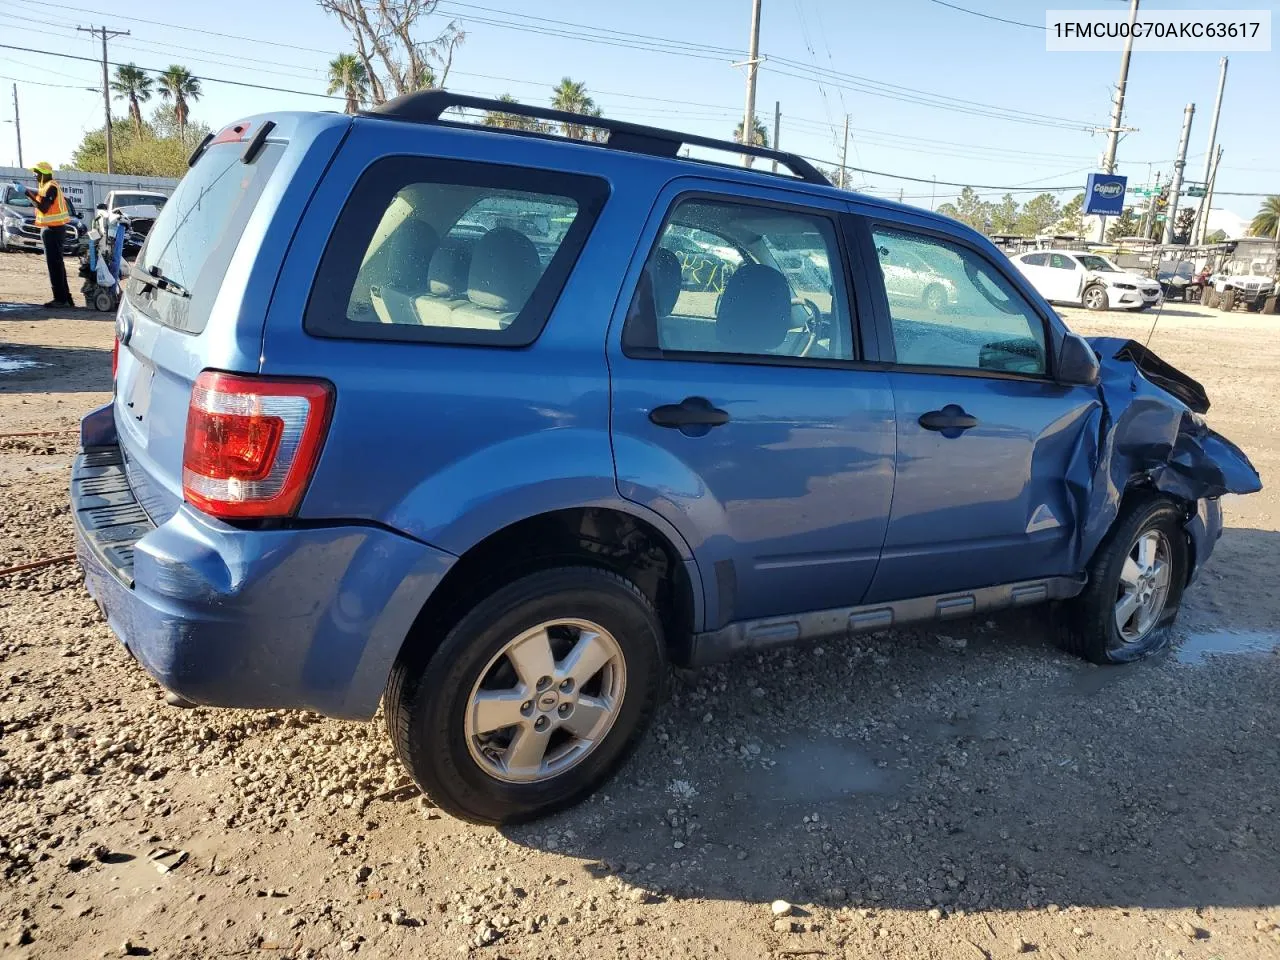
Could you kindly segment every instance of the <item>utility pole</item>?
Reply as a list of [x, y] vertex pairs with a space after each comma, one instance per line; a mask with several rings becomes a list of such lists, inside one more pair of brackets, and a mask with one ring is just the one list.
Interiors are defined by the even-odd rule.
[[[1211, 124], [1203, 178], [1207, 190], [1215, 160], [1216, 137], [1228, 68], [1228, 57], [1222, 57], [1220, 61], [1220, 76]], [[1190, 242], [1201, 243], [1207, 230], [1208, 207], [1202, 202]]]
[[[1123, 108], [1133, 41], [1134, 26], [1138, 11], [1140, 0], [1131, 0], [1129, 18], [1129, 28], [1123, 49], [1119, 77], [1114, 97], [1111, 121], [1108, 131], [1108, 144], [1103, 163], [1103, 173], [1114, 174], [1119, 139], [1122, 129]], [[1106, 222], [1107, 217], [1099, 217], [1099, 224], [1097, 240], [1101, 242], [1105, 240]]]
[[112, 30], [105, 26], [98, 27], [77, 27], [77, 31], [89, 33], [96, 37], [100, 36], [102, 44], [102, 88], [104, 103], [107, 174], [113, 173], [113, 139], [111, 114], [108, 51], [107, 45], [109, 39], [121, 36], [130, 36], [130, 31]]
[[1159, 198], [1161, 173], [1156, 170], [1154, 181], [1154, 193], [1148, 197], [1140, 226], [1139, 235], [1145, 239], [1150, 237], [1151, 226], [1155, 221], [1155, 208]]
[[[779, 150], [780, 128], [780, 101], [775, 101], [775, 105], [772, 148], [776, 150]], [[777, 174], [778, 165], [778, 161], [775, 159], [772, 164], [772, 172]]]
[[845, 190], [847, 183], [847, 159], [849, 128], [849, 115], [846, 114], [844, 122], [843, 145], [841, 157], [841, 166], [839, 180], [839, 187]]
[[17, 142], [17, 152], [18, 166], [24, 168], [21, 131], [20, 126], [19, 108], [18, 95], [16, 83], [13, 83], [13, 90], [14, 122]]
[[1170, 188], [1170, 194], [1163, 237], [1164, 244], [1172, 244], [1175, 228], [1175, 221], [1186, 162], [1186, 157], [1195, 107], [1194, 103], [1189, 103], [1184, 110], [1184, 121]]
[[1212, 198], [1217, 173], [1224, 149], [1220, 145], [1213, 159], [1208, 178], [1205, 184], [1205, 193], [1198, 211], [1196, 225], [1199, 231], [1193, 233], [1192, 244], [1203, 244], [1208, 233], [1207, 227], [1211, 211]]
[[930, 211], [934, 212], [936, 197], [936, 173], [932, 177], [931, 196]]
[[[745, 64], [747, 71], [747, 86], [742, 138], [743, 145], [751, 145], [754, 139], [757, 66], [759, 62], [759, 36], [761, 9], [761, 0], [753, 0], [749, 49], [749, 57]], [[744, 166], [750, 166], [752, 162], [750, 155], [744, 154], [743, 159]]]

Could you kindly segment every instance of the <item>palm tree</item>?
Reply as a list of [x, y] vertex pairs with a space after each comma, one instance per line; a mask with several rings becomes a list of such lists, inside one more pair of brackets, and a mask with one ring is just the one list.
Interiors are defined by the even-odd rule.
[[1251, 222], [1249, 231], [1251, 235], [1275, 238], [1280, 237], [1280, 195], [1272, 195], [1265, 198], [1257, 213]]
[[129, 111], [134, 123], [135, 134], [138, 139], [142, 139], [143, 123], [141, 105], [151, 98], [153, 87], [153, 80], [147, 73], [131, 62], [117, 67], [114, 80], [109, 84], [117, 99], [126, 99], [129, 103]]
[[329, 66], [327, 94], [332, 95], [340, 93], [346, 98], [345, 114], [355, 114], [369, 98], [369, 80], [367, 71], [362, 61], [355, 54], [345, 53], [339, 55], [329, 62]]
[[[482, 121], [483, 125], [502, 129], [521, 130], [537, 132], [546, 132], [546, 126], [536, 119], [499, 111], [487, 111]], [[519, 102], [510, 94], [506, 93], [498, 98], [501, 103], [515, 103]]]
[[179, 65], [172, 65], [158, 77], [159, 94], [166, 101], [172, 100], [175, 116], [179, 129], [179, 140], [185, 143], [185, 128], [190, 115], [189, 103], [199, 99], [202, 93], [200, 82], [186, 68]]
[[[767, 129], [758, 116], [753, 118], [753, 133], [752, 144], [761, 147], [769, 147], [769, 138]], [[734, 142], [739, 143], [743, 143], [743, 122], [740, 120], [735, 128], [733, 138]]]
[[[598, 117], [601, 113], [588, 93], [584, 83], [575, 81], [565, 76], [553, 90], [552, 105], [555, 109], [571, 113], [580, 114], [590, 117]], [[589, 139], [587, 126], [567, 123], [563, 125], [564, 137], [580, 140]]]

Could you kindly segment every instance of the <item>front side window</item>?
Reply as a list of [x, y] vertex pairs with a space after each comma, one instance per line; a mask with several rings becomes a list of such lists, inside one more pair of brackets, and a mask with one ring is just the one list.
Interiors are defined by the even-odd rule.
[[1096, 272], [1120, 272], [1116, 266], [1103, 257], [1096, 255], [1080, 255], [1078, 259], [1085, 269]]
[[[1047, 373], [1044, 323], [1034, 310], [996, 269], [976, 253], [946, 240], [887, 229], [872, 231], [885, 285], [898, 364], [1038, 375]], [[927, 276], [919, 277], [909, 289], [900, 272], [895, 275], [897, 264], [914, 259], [927, 264]]]
[[307, 311], [306, 330], [324, 336], [526, 346], [540, 333], [602, 204], [608, 187], [594, 179], [480, 164], [389, 157], [370, 168], [351, 195], [326, 250]]
[[1077, 265], [1071, 258], [1061, 254], [1053, 254], [1050, 259], [1050, 266], [1054, 268], [1068, 270], [1075, 270]]
[[631, 355], [696, 353], [803, 359], [852, 359], [854, 355], [848, 301], [834, 222], [824, 216], [773, 207], [705, 199], [686, 199], [676, 204], [647, 260], [622, 333], [624, 349]]

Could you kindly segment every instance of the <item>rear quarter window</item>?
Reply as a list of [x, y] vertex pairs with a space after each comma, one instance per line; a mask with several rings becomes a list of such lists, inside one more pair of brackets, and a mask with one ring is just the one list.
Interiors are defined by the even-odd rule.
[[509, 346], [526, 346], [537, 338], [552, 310], [608, 194], [608, 184], [602, 179], [509, 166], [413, 157], [387, 157], [371, 165], [359, 179], [338, 218], [321, 262], [303, 322], [308, 333], [325, 337]]
[[[211, 146], [178, 184], [171, 198], [164, 203], [131, 272], [126, 290], [131, 302], [144, 314], [167, 326], [194, 334], [202, 331], [207, 323], [210, 309], [243, 231], [286, 146], [281, 143], [268, 143], [250, 164], [242, 163], [243, 143], [226, 143]], [[144, 282], [148, 275], [157, 272], [191, 293], [188, 298]]]

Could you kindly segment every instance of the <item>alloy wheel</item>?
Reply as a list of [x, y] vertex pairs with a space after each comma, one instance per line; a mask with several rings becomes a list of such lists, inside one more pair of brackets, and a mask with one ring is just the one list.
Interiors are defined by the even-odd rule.
[[626, 689], [625, 657], [616, 639], [603, 626], [581, 619], [558, 619], [539, 624], [512, 638], [488, 663], [473, 688], [467, 702], [464, 733], [470, 755], [480, 768], [497, 780], [518, 783], [541, 782], [563, 773], [583, 761], [606, 737], [618, 715]]
[[1117, 631], [1124, 645], [1141, 643], [1159, 622], [1168, 598], [1171, 578], [1171, 547], [1165, 535], [1160, 530], [1146, 530], [1140, 534], [1128, 553], [1122, 566], [1114, 614]]

